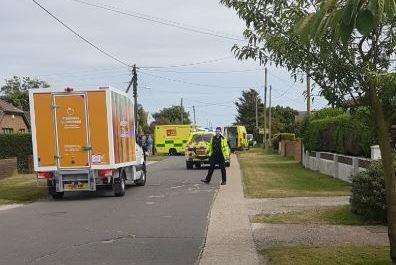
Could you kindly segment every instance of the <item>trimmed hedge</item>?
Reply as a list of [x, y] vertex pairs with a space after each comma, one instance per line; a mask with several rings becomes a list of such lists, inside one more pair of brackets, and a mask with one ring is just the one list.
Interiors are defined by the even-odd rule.
[[279, 133], [281, 134], [277, 134], [271, 139], [272, 147], [274, 150], [278, 150], [279, 146], [279, 142], [283, 140], [290, 140], [292, 141], [296, 139], [296, 135], [292, 133]]
[[350, 200], [351, 204], [351, 211], [354, 213], [364, 217], [365, 219], [373, 221], [379, 221], [385, 223], [387, 219], [386, 216], [387, 214], [385, 182], [382, 164], [379, 162], [373, 162], [371, 166], [367, 170], [356, 175], [352, 177], [352, 195]]
[[307, 118], [304, 122], [302, 132], [302, 136], [305, 149], [309, 151], [321, 151], [338, 153], [348, 155], [370, 157], [371, 152], [370, 148], [375, 142], [375, 134], [370, 119], [370, 114], [364, 109], [357, 111], [352, 115], [346, 112], [342, 112], [338, 109], [325, 109]]
[[17, 164], [19, 173], [29, 173], [29, 163], [28, 159], [32, 154], [32, 145], [31, 134], [0, 134], [0, 159], [10, 158], [13, 157], [17, 157]]

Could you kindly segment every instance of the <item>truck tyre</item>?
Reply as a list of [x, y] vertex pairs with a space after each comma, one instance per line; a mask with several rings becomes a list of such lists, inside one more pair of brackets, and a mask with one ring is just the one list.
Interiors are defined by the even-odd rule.
[[189, 169], [193, 169], [193, 162], [190, 161], [186, 161], [186, 168]]
[[119, 177], [114, 179], [113, 182], [113, 187], [114, 195], [117, 197], [121, 197], [125, 195], [125, 181], [124, 174], [126, 173], [121, 173], [123, 174]]
[[202, 167], [201, 163], [196, 163], [195, 166], [198, 170], [199, 169]]
[[138, 186], [145, 186], [146, 182], [146, 174], [147, 176], [146, 170], [143, 170], [142, 173], [141, 178], [135, 181], [135, 185]]
[[48, 180], [47, 182], [48, 190], [49, 195], [55, 200], [58, 200], [63, 198], [64, 196], [64, 192], [56, 192], [56, 188], [52, 180]]

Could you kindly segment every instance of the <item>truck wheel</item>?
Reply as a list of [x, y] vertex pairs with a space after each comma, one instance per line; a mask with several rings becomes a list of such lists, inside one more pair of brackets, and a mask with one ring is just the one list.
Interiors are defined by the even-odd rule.
[[193, 169], [193, 162], [190, 161], [186, 161], [186, 168], [189, 169]]
[[58, 200], [63, 198], [64, 196], [64, 192], [56, 192], [56, 189], [54, 181], [50, 180], [47, 181], [48, 191], [49, 195], [55, 200]]
[[54, 187], [49, 187], [48, 190], [48, 192], [54, 200], [59, 200], [63, 198], [64, 196], [64, 192], [56, 192], [56, 188]]
[[114, 195], [117, 197], [121, 197], [125, 195], [125, 181], [124, 174], [126, 173], [121, 173], [123, 174], [119, 177], [114, 179], [113, 187]]
[[138, 186], [145, 186], [146, 182], [146, 172], [144, 169], [142, 172], [141, 178], [135, 181], [135, 185]]
[[196, 163], [195, 166], [198, 170], [199, 169], [202, 167], [201, 163]]

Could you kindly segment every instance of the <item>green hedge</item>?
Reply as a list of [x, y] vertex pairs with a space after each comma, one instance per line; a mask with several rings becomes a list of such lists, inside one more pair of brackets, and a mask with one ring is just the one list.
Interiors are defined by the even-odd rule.
[[327, 110], [307, 118], [304, 122], [302, 130], [302, 136], [305, 149], [309, 151], [322, 151], [338, 153], [348, 155], [370, 157], [370, 146], [375, 143], [375, 134], [370, 119], [370, 114], [364, 109], [351, 114], [344, 112], [341, 113], [337, 108], [333, 111]]
[[296, 139], [296, 135], [292, 133], [279, 133], [281, 134], [277, 134], [271, 139], [272, 147], [274, 150], [278, 150], [279, 146], [279, 142], [283, 140], [290, 140], [292, 141]]
[[0, 159], [15, 157], [17, 156], [18, 172], [23, 173], [29, 173], [28, 157], [32, 155], [32, 149], [31, 134], [0, 134]]
[[386, 194], [384, 176], [382, 165], [380, 162], [374, 162], [367, 170], [356, 175], [352, 177], [352, 195], [350, 200], [351, 204], [351, 208], [352, 212], [362, 216], [367, 220], [376, 221], [386, 222]]

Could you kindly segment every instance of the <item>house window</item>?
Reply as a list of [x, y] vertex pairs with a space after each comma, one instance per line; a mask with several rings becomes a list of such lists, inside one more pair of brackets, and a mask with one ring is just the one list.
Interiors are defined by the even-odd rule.
[[13, 128], [2, 128], [3, 135], [4, 134], [13, 134], [14, 132]]

